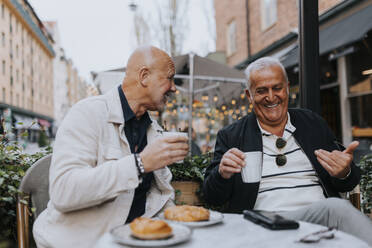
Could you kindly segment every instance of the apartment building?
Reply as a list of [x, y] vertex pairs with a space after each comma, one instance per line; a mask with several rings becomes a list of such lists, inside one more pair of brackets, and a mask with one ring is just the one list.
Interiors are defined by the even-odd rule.
[[54, 83], [54, 133], [71, 107], [71, 106], [80, 100], [87, 96], [87, 85], [85, 81], [80, 77], [77, 70], [74, 65], [72, 60], [68, 59], [63, 48], [62, 48], [59, 30], [58, 27], [58, 23], [54, 21], [50, 21], [46, 22], [42, 22], [48, 31], [48, 33], [52, 36], [54, 41], [53, 46], [56, 55], [53, 61], [54, 73], [53, 79]]
[[[0, 0], [0, 103], [1, 115], [6, 110], [7, 115], [11, 115], [12, 124], [16, 126], [15, 133], [19, 129], [29, 129], [36, 132], [41, 128], [48, 129], [51, 125], [53, 121], [53, 59], [55, 54], [52, 45], [53, 41], [51, 36], [46, 32], [43, 25], [28, 2], [23, 0]], [[9, 118], [4, 120], [9, 122]]]
[[[372, 145], [372, 116], [370, 114], [372, 107], [372, 0], [319, 0], [319, 15], [320, 83], [322, 115], [327, 121], [339, 140], [347, 144], [354, 139], [358, 139], [367, 146]], [[299, 107], [298, 56], [298, 29], [299, 11], [298, 0], [214, 0], [216, 23], [216, 50], [225, 52], [227, 64], [243, 70], [251, 62], [263, 56], [272, 56], [280, 59], [286, 68], [290, 82], [290, 106]]]

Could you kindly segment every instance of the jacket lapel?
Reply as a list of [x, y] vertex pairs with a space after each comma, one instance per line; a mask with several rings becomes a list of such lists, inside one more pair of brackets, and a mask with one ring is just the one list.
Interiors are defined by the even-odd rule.
[[241, 147], [243, 152], [258, 151], [262, 151], [262, 136], [258, 126], [256, 117], [254, 113], [253, 113], [249, 115], [248, 114], [246, 122], [244, 122], [243, 127], [240, 131], [240, 137], [242, 137], [240, 140], [240, 144], [238, 144], [238, 147]]

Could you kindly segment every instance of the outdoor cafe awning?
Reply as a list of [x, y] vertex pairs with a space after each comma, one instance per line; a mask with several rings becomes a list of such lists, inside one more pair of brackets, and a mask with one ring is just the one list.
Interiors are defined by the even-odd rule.
[[[200, 76], [217, 77], [235, 79], [245, 79], [245, 76], [243, 72], [235, 69], [223, 64], [214, 61], [208, 58], [202, 57], [195, 55], [194, 58], [194, 76]], [[173, 58], [175, 64], [176, 70], [176, 74], [184, 74], [189, 75], [189, 54], [177, 56]]]
[[[372, 3], [371, 5], [355, 13], [332, 25], [324, 29], [320, 30], [319, 35], [319, 54], [322, 55], [334, 50], [338, 48], [345, 47], [358, 41], [362, 40], [369, 31], [372, 30]], [[281, 60], [283, 64], [286, 68], [294, 66], [298, 63], [299, 54], [298, 45], [296, 47], [283, 56]]]

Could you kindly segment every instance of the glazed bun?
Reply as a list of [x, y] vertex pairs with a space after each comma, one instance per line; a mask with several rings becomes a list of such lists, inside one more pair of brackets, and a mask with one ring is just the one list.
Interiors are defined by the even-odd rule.
[[172, 229], [165, 221], [159, 220], [154, 220], [149, 218], [143, 217], [139, 217], [135, 219], [130, 223], [130, 228], [133, 236], [137, 238], [145, 240], [149, 240], [164, 239], [169, 237], [172, 236]]
[[210, 216], [209, 210], [206, 209], [202, 207], [191, 206], [187, 205], [183, 205], [181, 206], [175, 206], [167, 208], [164, 213], [164, 217], [169, 220], [185, 222], [191, 222], [204, 221], [209, 220], [209, 216]]

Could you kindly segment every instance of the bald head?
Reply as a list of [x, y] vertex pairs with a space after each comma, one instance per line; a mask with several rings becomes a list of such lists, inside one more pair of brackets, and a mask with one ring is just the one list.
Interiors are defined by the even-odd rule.
[[129, 103], [134, 102], [141, 105], [143, 110], [161, 110], [164, 106], [170, 93], [175, 92], [176, 90], [174, 82], [175, 68], [174, 63], [167, 53], [153, 46], [149, 46], [147, 47], [142, 47], [135, 50], [128, 60], [125, 77], [122, 84], [122, 88]]
[[168, 55], [167, 53], [160, 49], [153, 46], [145, 46], [143, 47], [137, 48], [132, 54], [128, 60], [126, 69], [126, 73], [128, 76], [132, 76], [138, 74], [139, 71], [143, 68], [147, 68], [150, 70], [155, 68], [160, 63], [173, 63], [171, 59]]

